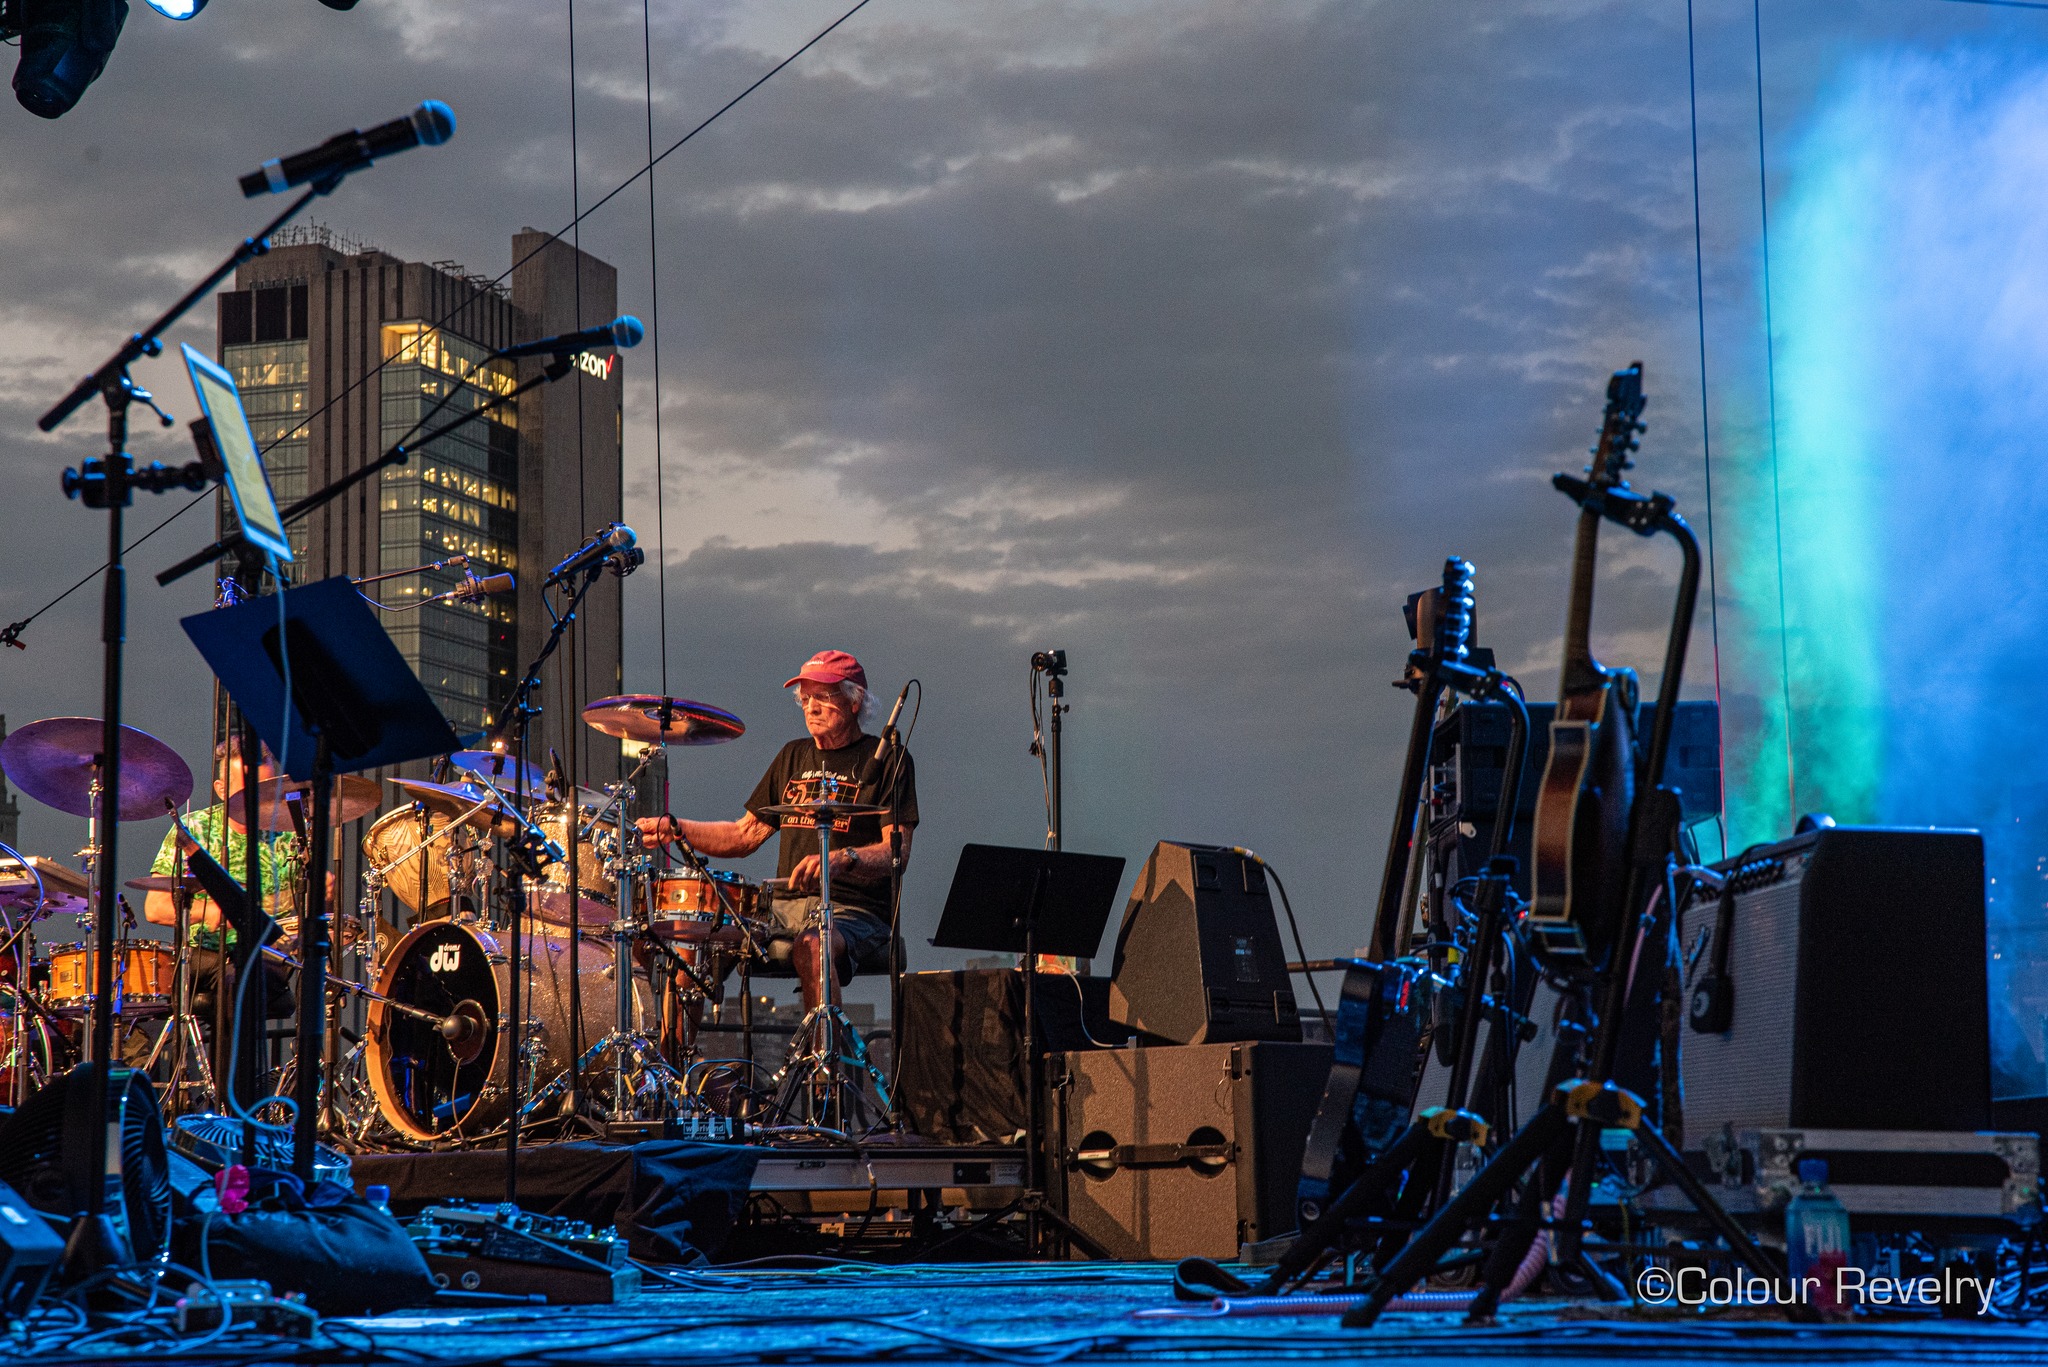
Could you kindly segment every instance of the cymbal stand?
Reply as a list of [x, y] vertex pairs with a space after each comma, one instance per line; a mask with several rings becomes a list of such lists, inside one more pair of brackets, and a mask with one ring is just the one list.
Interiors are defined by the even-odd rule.
[[[799, 1114], [798, 1101], [806, 1102], [802, 1112], [808, 1125], [844, 1134], [850, 1132], [845, 1122], [850, 1112], [861, 1132], [869, 1128], [870, 1118], [860, 1089], [863, 1075], [873, 1087], [885, 1114], [891, 1105], [888, 1083], [869, 1056], [864, 1042], [840, 1005], [833, 942], [833, 910], [831, 899], [832, 818], [828, 814], [816, 817], [820, 854], [819, 905], [806, 929], [815, 929], [818, 935], [819, 1003], [808, 1012], [792, 1036], [786, 1062], [775, 1078], [778, 1111], [787, 1121]], [[836, 799], [840, 781], [829, 775], [820, 780], [819, 798]]]
[[[85, 996], [89, 1022], [97, 1016], [96, 1005], [101, 989], [97, 963], [100, 954], [112, 955], [112, 918], [102, 915], [102, 901], [111, 896], [112, 879], [100, 876], [103, 857], [100, 828], [105, 793], [101, 766], [95, 765], [89, 788], [88, 830], [86, 844], [78, 853], [82, 869], [88, 880], [87, 910], [75, 916], [82, 938]], [[81, 1053], [84, 1062], [94, 1062], [102, 1043], [99, 1030], [90, 1027], [83, 1033]], [[103, 946], [96, 930], [103, 922], [109, 930]]]
[[[189, 957], [189, 924], [192, 893], [183, 886], [173, 888], [175, 919], [174, 1014], [169, 1018], [155, 1042], [142, 1071], [152, 1073], [162, 1055], [169, 1053], [173, 1113], [183, 1114], [196, 1108], [186, 1104], [189, 1092], [198, 1091], [201, 1111], [218, 1112], [222, 1109], [200, 1024], [191, 1007], [192, 990]], [[188, 1082], [186, 1073], [196, 1062], [199, 1078], [197, 1083]]]
[[[628, 810], [635, 793], [634, 782], [645, 771], [655, 751], [651, 746], [626, 780], [606, 787], [612, 799], [578, 835], [578, 840], [609, 815], [615, 815], [618, 845], [610, 865], [617, 887], [616, 915], [610, 926], [613, 954], [615, 1015], [612, 1029], [581, 1054], [575, 1074], [591, 1073], [608, 1053], [612, 1059], [612, 1093], [606, 1118], [612, 1121], [633, 1120], [643, 1098], [659, 1099], [664, 1113], [680, 1113], [691, 1106], [684, 1078], [661, 1055], [658, 1045], [640, 1030], [634, 1016], [632, 946], [643, 925], [644, 910], [635, 906], [642, 895], [651, 895], [652, 885], [645, 877], [652, 860], [637, 851], [638, 836]], [[535, 1097], [536, 1102], [567, 1085], [570, 1073], [564, 1071]]]

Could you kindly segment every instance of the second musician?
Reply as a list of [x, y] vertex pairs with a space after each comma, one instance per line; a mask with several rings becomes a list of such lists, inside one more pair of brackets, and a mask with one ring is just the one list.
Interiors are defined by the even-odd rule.
[[[912, 757], [899, 745], [878, 772], [875, 756], [880, 738], [866, 733], [861, 723], [873, 710], [863, 666], [849, 653], [828, 649], [811, 657], [783, 687], [795, 689], [808, 734], [782, 747], [753, 791], [739, 820], [715, 822], [643, 817], [638, 823], [644, 843], [653, 847], [678, 837], [705, 855], [728, 860], [748, 856], [779, 833], [778, 877], [788, 888], [772, 902], [771, 955], [787, 947], [806, 1009], [817, 1006], [817, 931], [805, 924], [818, 905], [819, 859], [815, 827], [806, 820], [762, 813], [762, 808], [808, 800], [816, 780], [828, 774], [840, 780], [843, 800], [891, 807], [900, 826], [905, 864], [918, 815]], [[885, 957], [890, 935], [890, 818], [869, 816], [841, 819], [834, 827], [831, 876], [834, 916], [832, 953], [836, 980], [843, 987], [859, 965]]]

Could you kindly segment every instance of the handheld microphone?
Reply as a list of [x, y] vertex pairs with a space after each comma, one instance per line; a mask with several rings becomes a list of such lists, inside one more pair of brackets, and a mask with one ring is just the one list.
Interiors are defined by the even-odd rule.
[[635, 347], [643, 338], [646, 332], [640, 320], [631, 315], [622, 315], [611, 322], [556, 336], [518, 344], [501, 349], [493, 354], [499, 359], [546, 355], [557, 356], [608, 346], [624, 349]]
[[352, 129], [304, 152], [264, 162], [259, 169], [240, 178], [239, 183], [245, 197], [282, 192], [293, 187], [360, 169], [376, 159], [421, 145], [436, 146], [448, 141], [456, 128], [453, 112], [444, 102], [428, 100], [406, 116], [364, 131]]
[[892, 748], [900, 748], [897, 726], [912, 684], [907, 681], [900, 692], [883, 727], [881, 741], [875, 752], [874, 761], [877, 766], [885, 762]]
[[468, 573], [461, 584], [441, 596], [445, 601], [466, 602], [490, 595], [511, 592], [516, 589], [516, 579], [512, 573], [501, 573], [480, 578]]
[[565, 582], [620, 553], [634, 550], [637, 538], [632, 529], [624, 524], [612, 523], [608, 528], [592, 537], [581, 547], [551, 569], [543, 583], [543, 588]]

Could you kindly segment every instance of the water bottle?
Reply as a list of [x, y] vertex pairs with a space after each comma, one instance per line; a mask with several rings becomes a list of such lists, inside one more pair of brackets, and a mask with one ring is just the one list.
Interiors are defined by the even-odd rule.
[[1846, 1209], [1827, 1187], [1828, 1165], [1824, 1159], [1803, 1159], [1796, 1166], [1801, 1185], [1786, 1210], [1786, 1239], [1790, 1272], [1797, 1297], [1827, 1315], [1847, 1315], [1849, 1307], [1840, 1294], [1839, 1271], [1847, 1266], [1851, 1227]]
[[389, 1205], [390, 1191], [389, 1185], [375, 1184], [367, 1186], [364, 1190], [364, 1198], [368, 1204], [389, 1217], [392, 1213]]

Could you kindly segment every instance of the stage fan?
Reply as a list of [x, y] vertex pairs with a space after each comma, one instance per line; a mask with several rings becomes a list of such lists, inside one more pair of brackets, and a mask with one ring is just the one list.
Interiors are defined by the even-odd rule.
[[[240, 1162], [243, 1150], [245, 1122], [221, 1113], [200, 1113], [174, 1118], [169, 1136], [170, 1147], [211, 1173]], [[294, 1133], [287, 1127], [259, 1122], [254, 1122], [256, 1131], [255, 1166], [279, 1172], [293, 1171]], [[351, 1158], [331, 1146], [315, 1143], [314, 1178], [350, 1186]]]
[[[34, 1094], [0, 1127], [0, 1179], [14, 1188], [30, 1206], [67, 1223], [88, 1208], [92, 1183], [90, 1131], [93, 1087], [101, 1080], [96, 1065], [82, 1063]], [[160, 1258], [168, 1247], [172, 1192], [164, 1129], [156, 1104], [154, 1087], [142, 1072], [116, 1067], [109, 1093], [109, 1128], [120, 1135], [120, 1184], [109, 1188], [105, 1210], [139, 1262]]]

